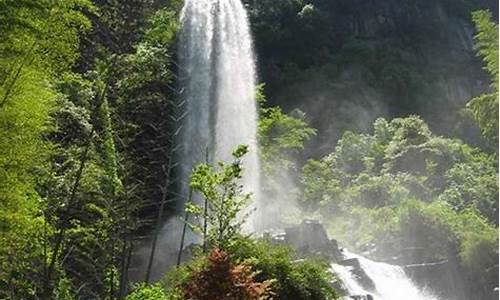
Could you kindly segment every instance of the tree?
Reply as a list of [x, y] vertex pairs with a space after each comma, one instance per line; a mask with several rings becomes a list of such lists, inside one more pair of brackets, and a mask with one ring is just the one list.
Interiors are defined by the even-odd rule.
[[[115, 137], [107, 101], [108, 85], [106, 81], [106, 63], [101, 63], [100, 70], [81, 76], [67, 76], [58, 88], [67, 96], [59, 99], [60, 107], [54, 112], [55, 130], [50, 135], [52, 143], [59, 145], [52, 154], [51, 160], [52, 164], [46, 177], [43, 192], [48, 201], [45, 213], [47, 221], [56, 229], [51, 239], [53, 247], [46, 272], [45, 296], [50, 293], [61, 274], [68, 274], [68, 281], [72, 290], [77, 291], [76, 296], [97, 297], [104, 295], [113, 296], [116, 290], [117, 270], [116, 254], [120, 245], [118, 240], [122, 208], [121, 202], [123, 189], [118, 170], [118, 157], [114, 141]], [[87, 278], [93, 278], [92, 283]]]
[[292, 250], [282, 245], [277, 245], [264, 240], [240, 236], [234, 240], [224, 252], [218, 250], [205, 254], [197, 252], [192, 260], [168, 273], [165, 280], [167, 293], [174, 300], [186, 299], [185, 292], [199, 296], [212, 295], [207, 299], [225, 299], [221, 292], [223, 291], [231, 295], [242, 295], [241, 299], [246, 299], [244, 295], [253, 294], [257, 292], [268, 299], [284, 300], [288, 299], [305, 300], [327, 300], [340, 299], [332, 286], [332, 282], [337, 280], [329, 270], [330, 264], [324, 261], [311, 259], [299, 259]]
[[[319, 160], [311, 160], [304, 166], [302, 178], [304, 188], [302, 200], [305, 208], [322, 215], [336, 237], [353, 249], [364, 251], [368, 248], [374, 249], [371, 255], [382, 260], [390, 256], [401, 257], [401, 263], [427, 262], [449, 259], [454, 267], [460, 268], [463, 277], [470, 281], [475, 293], [490, 297], [498, 277], [498, 161], [496, 156], [471, 147], [459, 140], [436, 136], [419, 116], [411, 116], [391, 120], [379, 119], [375, 121], [373, 133], [369, 134], [345, 132], [332, 153]], [[409, 249], [422, 249], [408, 254]], [[412, 257], [408, 262], [405, 257]]]
[[265, 227], [278, 225], [288, 213], [282, 209], [283, 207], [292, 208], [295, 201], [299, 193], [297, 186], [299, 185], [297, 175], [300, 154], [309, 140], [316, 135], [316, 130], [310, 126], [307, 122], [305, 113], [297, 109], [288, 114], [284, 113], [279, 106], [271, 107], [266, 106], [266, 100], [263, 89], [265, 85], [258, 85], [256, 95], [259, 106], [258, 137], [260, 158], [263, 171], [262, 189], [263, 193], [263, 197], [273, 199], [273, 205], [266, 206], [266, 212], [274, 215], [276, 218], [263, 218], [262, 222], [268, 223], [261, 226]]
[[[173, 127], [169, 119], [174, 113], [176, 90], [171, 86], [174, 79], [171, 55], [177, 29], [180, 1], [171, 1], [164, 9], [159, 9], [160, 1], [133, 0], [123, 4], [118, 1], [62, 0], [50, 1], [8, 0], [0, 2], [0, 128], [0, 207], [2, 211], [0, 218], [0, 298], [26, 299], [39, 298], [69, 299], [73, 297], [94, 298], [124, 298], [128, 283], [127, 275], [133, 246], [133, 232], [151, 225], [137, 222], [151, 206], [170, 201], [172, 187], [164, 184], [169, 173], [164, 171], [170, 157], [174, 136], [169, 134]], [[158, 148], [166, 156], [158, 161]]]
[[225, 300], [259, 300], [272, 299], [270, 292], [270, 288], [271, 282], [259, 282], [254, 279], [258, 273], [253, 271], [251, 266], [247, 263], [236, 264], [231, 261], [231, 257], [225, 252], [214, 248], [207, 257], [207, 264], [203, 269], [192, 274], [191, 280], [181, 287], [183, 291], [185, 299], [200, 300], [218, 299]]
[[[241, 160], [248, 151], [248, 146], [241, 145], [233, 153], [234, 161], [229, 164], [221, 162], [215, 167], [205, 164], [200, 164], [196, 166], [190, 178], [190, 187], [193, 191], [198, 192], [204, 197], [208, 205], [208, 210], [206, 216], [201, 205], [201, 204], [188, 203], [187, 210], [197, 218], [205, 217], [209, 227], [209, 232], [207, 237], [207, 242], [213, 247], [224, 250], [233, 242], [240, 232], [242, 224], [246, 221], [249, 213], [239, 216], [240, 212], [243, 210], [250, 200], [251, 194], [245, 193], [239, 181], [242, 177], [243, 171]], [[194, 229], [201, 233], [202, 228], [194, 225]]]
[[[476, 27], [477, 33], [475, 37], [475, 48], [478, 54], [484, 61], [486, 70], [490, 75], [492, 79], [491, 87], [494, 90], [490, 93], [483, 94], [471, 100], [467, 105], [472, 111], [485, 137], [492, 141], [493, 145], [498, 145], [498, 140], [499, 104], [498, 100], [499, 96], [499, 50], [498, 46], [499, 26], [492, 20], [491, 11], [483, 10], [473, 12], [472, 17], [474, 23]], [[498, 146], [494, 146], [496, 151]]]
[[[1, 216], [0, 259], [2, 263], [0, 274], [0, 297], [13, 298], [29, 298], [38, 297], [44, 290], [45, 272], [52, 249], [50, 241], [53, 234], [52, 224], [46, 219], [45, 212], [47, 206], [46, 199], [40, 189], [49, 168], [48, 160], [53, 152], [53, 145], [44, 137], [52, 130], [50, 114], [56, 107], [58, 94], [54, 87], [55, 81], [68, 71], [78, 56], [79, 34], [87, 30], [90, 24], [88, 20], [83, 14], [83, 10], [93, 9], [89, 1], [27, 1], [1, 1], [0, 6], [0, 23], [2, 28], [0, 46], [0, 146], [0, 199]], [[60, 287], [63, 281], [55, 285]]]
[[257, 89], [257, 98], [260, 108], [259, 112], [258, 135], [261, 157], [264, 163], [264, 171], [267, 173], [272, 173], [271, 169], [275, 168], [276, 166], [281, 165], [286, 169], [294, 169], [295, 165], [293, 161], [293, 156], [298, 154], [303, 149], [306, 142], [316, 135], [316, 130], [308, 125], [305, 114], [299, 110], [294, 110], [289, 114], [285, 114], [280, 107], [266, 107], [266, 99], [263, 91], [264, 85], [259, 85]]
[[[496, 177], [494, 158], [455, 139], [450, 139], [433, 135], [424, 121], [415, 115], [404, 118], [396, 118], [389, 122], [382, 118], [375, 121], [373, 134], [358, 134], [347, 131], [338, 143], [333, 152], [320, 160], [310, 160], [303, 169], [304, 203], [309, 207], [329, 205], [337, 209], [342, 205], [348, 209], [353, 204], [369, 207], [389, 205], [404, 195], [416, 197], [423, 201], [429, 201], [439, 196], [446, 197], [451, 204], [462, 209], [473, 203], [477, 203], [477, 207], [486, 206], [481, 210], [486, 215], [495, 207], [494, 200], [497, 189], [492, 183]], [[477, 181], [471, 179], [477, 177]]]

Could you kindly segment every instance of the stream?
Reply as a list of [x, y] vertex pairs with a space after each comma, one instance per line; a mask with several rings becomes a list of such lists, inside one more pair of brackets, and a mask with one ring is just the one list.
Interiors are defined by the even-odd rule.
[[352, 272], [355, 267], [337, 264], [332, 264], [332, 270], [341, 280], [345, 288], [351, 297], [345, 299], [351, 299], [355, 295], [359, 295], [359, 299], [371, 299], [365, 296], [370, 294], [374, 300], [441, 300], [417, 286], [405, 273], [402, 267], [374, 261], [359, 255], [344, 250], [343, 253], [347, 260], [355, 259], [359, 262], [359, 266], [371, 280], [375, 286], [374, 290], [364, 287], [362, 280]]

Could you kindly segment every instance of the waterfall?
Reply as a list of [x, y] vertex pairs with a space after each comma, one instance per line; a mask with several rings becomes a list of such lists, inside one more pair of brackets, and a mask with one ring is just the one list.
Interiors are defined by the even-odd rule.
[[186, 0], [181, 15], [180, 51], [181, 81], [187, 114], [183, 121], [180, 143], [182, 148], [180, 157], [182, 185], [186, 195], [187, 180], [193, 166], [206, 160], [206, 153], [210, 162], [223, 161], [231, 161], [232, 151], [240, 144], [249, 145], [249, 152], [243, 160], [244, 174], [242, 181], [245, 191], [253, 193], [253, 202], [257, 203], [259, 188], [259, 163], [257, 150], [257, 109], [255, 99], [255, 65], [250, 31], [246, 11], [240, 0]]
[[349, 259], [353, 258], [359, 260], [359, 266], [372, 281], [375, 285], [375, 290], [366, 290], [358, 277], [352, 273], [352, 266], [345, 266], [336, 264], [332, 264], [332, 270], [339, 278], [350, 295], [372, 295], [374, 300], [438, 300], [438, 299], [415, 285], [409, 277], [405, 273], [402, 267], [373, 261], [361, 256], [345, 251], [345, 256]]

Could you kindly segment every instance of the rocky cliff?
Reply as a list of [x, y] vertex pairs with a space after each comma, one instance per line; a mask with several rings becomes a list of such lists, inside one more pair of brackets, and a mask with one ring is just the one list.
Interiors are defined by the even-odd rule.
[[437, 133], [465, 139], [469, 143], [481, 146], [481, 141], [470, 136], [478, 130], [470, 119], [460, 111], [469, 99], [487, 90], [489, 85], [489, 78], [482, 69], [481, 61], [476, 57], [473, 48], [474, 29], [469, 16], [473, 10], [486, 8], [498, 12], [498, 2], [478, 0], [474, 1], [428, 0], [329, 0], [248, 0], [258, 58], [260, 80], [266, 83], [266, 91], [271, 104], [278, 104], [288, 110], [298, 107], [307, 113], [313, 126], [319, 130], [318, 137], [313, 142], [307, 154], [320, 155], [330, 152], [345, 129], [366, 131], [376, 118], [382, 116], [390, 117], [417, 114], [422, 116]]

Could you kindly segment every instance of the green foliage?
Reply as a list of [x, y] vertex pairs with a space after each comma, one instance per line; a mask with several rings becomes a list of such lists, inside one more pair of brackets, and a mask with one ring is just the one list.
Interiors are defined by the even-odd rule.
[[32, 77], [28, 78], [26, 82], [18, 88], [18, 92], [10, 97], [10, 101], [0, 108], [0, 145], [2, 145], [0, 152], [0, 184], [1, 202], [5, 212], [11, 211], [23, 215], [29, 215], [34, 213], [29, 211], [27, 206], [29, 202], [24, 200], [27, 195], [34, 193], [34, 183], [35, 178], [32, 173], [33, 169], [41, 166], [46, 158], [50, 146], [39, 138], [48, 130], [49, 114], [54, 105], [55, 92], [42, 82], [38, 81]]
[[467, 163], [457, 163], [452, 168], [447, 171], [445, 176], [447, 183], [446, 188], [438, 198], [445, 201], [450, 204], [453, 208], [459, 211], [467, 207], [474, 207], [484, 216], [494, 224], [498, 224], [498, 179], [497, 162], [494, 158], [479, 154], [473, 160]]
[[[403, 231], [403, 236], [410, 236], [404, 232], [413, 234], [410, 239], [403, 241], [403, 245], [427, 245], [424, 254], [427, 259], [439, 259], [451, 257], [458, 252], [461, 262], [468, 272], [472, 272], [479, 281], [488, 281], [495, 272], [491, 269], [498, 263], [498, 229], [489, 224], [477, 211], [470, 209], [457, 213], [442, 202], [437, 202], [427, 205], [416, 202], [404, 209], [400, 225]], [[489, 281], [488, 285], [493, 284]]]
[[418, 117], [413, 116], [406, 118], [398, 118], [389, 122], [379, 118], [374, 125], [374, 133], [371, 135], [346, 132], [337, 145], [333, 153], [318, 161], [310, 160], [303, 169], [304, 201], [308, 207], [324, 207], [329, 212], [349, 210], [354, 205], [372, 208], [396, 204], [402, 199], [414, 196], [423, 201], [429, 201], [439, 197], [460, 210], [472, 205], [488, 216], [492, 222], [497, 223], [496, 210], [498, 189], [494, 183], [498, 175], [494, 158], [464, 144], [460, 141], [436, 136], [432, 134], [426, 124]]
[[497, 270], [498, 262], [498, 246], [499, 242], [498, 237], [498, 230], [494, 230], [493, 228], [489, 228], [478, 232], [468, 232], [464, 237], [460, 247], [460, 256], [465, 266], [470, 270], [472, 270], [474, 276], [482, 281], [481, 283], [485, 286], [494, 286], [498, 281], [498, 274]]
[[476, 45], [475, 45], [478, 55], [482, 57], [486, 65], [485, 67], [492, 77], [492, 84], [498, 92], [499, 76], [499, 57], [498, 38], [499, 32], [498, 25], [493, 20], [491, 12], [487, 10], [473, 11], [472, 18], [476, 27], [477, 33], [475, 37], [476, 41]]
[[[463, 117], [462, 110], [469, 93], [475, 95], [484, 92], [484, 88], [472, 82], [483, 82], [484, 76], [470, 51], [456, 51], [465, 47], [471, 51], [469, 43], [463, 43], [462, 28], [473, 24], [470, 15], [473, 10], [486, 8], [497, 9], [492, 2], [438, 0], [432, 3], [419, 1], [400, 6], [397, 2], [365, 2], [361, 3], [342, 1], [306, 0], [257, 1], [245, 0], [247, 4], [258, 57], [260, 74], [266, 85], [271, 102], [282, 107], [287, 111], [298, 106], [309, 116], [314, 116], [315, 127], [322, 135], [312, 141], [306, 151], [314, 156], [324, 156], [331, 141], [337, 141], [346, 130], [366, 132], [368, 124], [380, 116], [397, 117], [412, 114], [422, 115], [432, 129], [440, 134], [452, 134], [473, 145], [491, 149], [485, 140], [477, 135], [478, 125]], [[387, 11], [387, 6], [399, 8]]]
[[[339, 299], [332, 287], [332, 283], [335, 279], [329, 271], [329, 265], [325, 262], [306, 259], [296, 260], [292, 251], [288, 247], [270, 244], [269, 242], [242, 237], [238, 237], [227, 249], [233, 263], [247, 265], [251, 267], [254, 272], [254, 281], [259, 282], [268, 282], [272, 291], [272, 299], [318, 300], [322, 299], [327, 300]], [[179, 295], [179, 287], [189, 283], [194, 273], [206, 268], [207, 262], [204, 256], [198, 256], [188, 264], [174, 270], [169, 273], [166, 280], [167, 290], [173, 295]]]
[[363, 135], [358, 135], [348, 131], [344, 133], [343, 138], [339, 141], [335, 152], [336, 154], [334, 160], [336, 165], [340, 169], [347, 175], [356, 176], [367, 167], [364, 160], [365, 158], [370, 156], [371, 144], [369, 138]]
[[235, 259], [250, 264], [254, 270], [259, 270], [255, 278], [259, 281], [272, 281], [272, 288], [275, 295], [273, 299], [294, 299], [301, 300], [337, 299], [331, 283], [334, 279], [329, 270], [329, 265], [325, 262], [310, 260], [294, 260], [293, 252], [289, 249], [285, 247], [270, 244], [264, 241], [256, 241], [248, 239], [240, 239], [228, 249]]
[[0, 76], [1, 82], [5, 81], [7, 76], [11, 76], [21, 70], [34, 65], [41, 68], [47, 73], [55, 75], [59, 72], [64, 72], [78, 58], [79, 33], [88, 30], [90, 26], [89, 20], [84, 15], [82, 11], [92, 9], [92, 3], [86, 0], [54, 1], [9, 1], [0, 2], [0, 23], [3, 29], [1, 35], [2, 42], [0, 46], [2, 64], [8, 64]]
[[[250, 199], [251, 195], [243, 192], [240, 180], [243, 174], [243, 170], [241, 162], [242, 157], [248, 152], [248, 146], [241, 145], [233, 153], [234, 161], [229, 164], [219, 162], [217, 168], [206, 164], [197, 165], [190, 177], [190, 187], [193, 191], [198, 192], [204, 197], [208, 205], [208, 211], [206, 216], [201, 205], [189, 203], [187, 207], [189, 212], [198, 218], [206, 217], [209, 229], [208, 240], [213, 247], [224, 249], [233, 241], [240, 231], [241, 226], [248, 214], [238, 220], [237, 216], [248, 203]], [[201, 233], [202, 228], [194, 225], [194, 229]]]
[[[56, 109], [56, 98], [58, 94], [54, 87], [55, 78], [68, 71], [78, 56], [79, 34], [89, 28], [89, 22], [82, 12], [83, 9], [92, 9], [89, 1], [1, 1], [0, 6], [0, 22], [2, 29], [0, 36], [0, 199], [0, 260], [2, 264], [0, 272], [0, 298], [27, 299], [38, 297], [46, 287], [44, 269], [47, 265], [51, 249], [47, 242], [53, 235], [52, 224], [45, 217], [46, 199], [40, 191], [40, 182], [44, 182], [54, 145], [45, 139], [45, 135], [54, 128], [49, 115]], [[62, 281], [58, 281], [57, 287], [54, 291], [62, 299], [70, 297], [64, 290]], [[46, 296], [56, 295], [51, 293]]]
[[411, 116], [390, 121], [379, 119], [375, 122], [373, 134], [357, 134], [347, 131], [332, 153], [320, 160], [310, 160], [303, 169], [304, 206], [323, 215], [330, 224], [331, 234], [353, 249], [377, 248], [373, 255], [379, 258], [399, 257], [401, 264], [416, 261], [429, 262], [447, 259], [459, 262], [468, 278], [474, 278], [474, 284], [484, 291], [494, 286], [498, 257], [498, 162], [496, 157], [470, 147], [459, 140], [445, 138], [434, 135], [420, 118]]
[[167, 8], [165, 9], [161, 9], [157, 11], [149, 18], [147, 28], [145, 32], [144, 37], [145, 42], [154, 46], [161, 46], [170, 45], [174, 40], [179, 29], [179, 24], [176, 11]]
[[[262, 190], [263, 197], [273, 199], [274, 207], [270, 206], [267, 207], [268, 214], [273, 209], [277, 209], [283, 207], [292, 207], [289, 203], [293, 203], [299, 194], [299, 183], [296, 174], [299, 168], [300, 154], [307, 143], [312, 137], [316, 135], [316, 130], [308, 125], [304, 112], [296, 109], [286, 115], [280, 107], [266, 107], [266, 100], [263, 89], [265, 85], [258, 85], [257, 90], [256, 97], [260, 107], [259, 111], [258, 132], [259, 152], [263, 171]], [[285, 218], [289, 218], [294, 212], [290, 210], [286, 211], [279, 209], [272, 220], [268, 220], [263, 226], [275, 226], [284, 221]]]
[[322, 161], [314, 160], [309, 160], [303, 168], [302, 183], [304, 187], [303, 190], [304, 196], [302, 199], [303, 204], [309, 209], [316, 209], [319, 205], [322, 207], [331, 206], [334, 210], [338, 208], [334, 199], [337, 199], [341, 191], [341, 182], [339, 178], [333, 174], [333, 168], [331, 168], [331, 157], [325, 157]]
[[[331, 285], [333, 278], [326, 263], [307, 260], [295, 261], [290, 249], [279, 246], [273, 246], [268, 243], [241, 237], [239, 233], [240, 221], [236, 221], [237, 215], [250, 196], [241, 192], [241, 187], [234, 181], [241, 178], [241, 159], [248, 150], [246, 146], [241, 146], [233, 152], [235, 160], [230, 166], [220, 162], [218, 170], [206, 164], [198, 165], [192, 174], [190, 184], [192, 189], [201, 193], [208, 200], [209, 208], [207, 219], [210, 227], [209, 240], [210, 244], [217, 248], [222, 248], [228, 253], [230, 258], [236, 265], [247, 266], [256, 272], [243, 281], [246, 283], [237, 285], [250, 287], [258, 295], [270, 285], [272, 292], [272, 299], [336, 299], [335, 293]], [[228, 273], [227, 270], [221, 273], [220, 267], [215, 267], [213, 259], [208, 261], [204, 256], [199, 256], [187, 265], [176, 269], [168, 277], [167, 288], [174, 298], [187, 293], [196, 299], [200, 295], [219, 295], [221, 289], [227, 289], [230, 285], [213, 290], [221, 282], [233, 282], [235, 277], [240, 278], [238, 268]], [[197, 217], [203, 216], [202, 207], [192, 204], [186, 208]], [[231, 279], [217, 279], [213, 284], [205, 285], [223, 273], [231, 274]], [[230, 294], [237, 291], [232, 289], [225, 294]], [[201, 227], [194, 226], [199, 232]]]
[[158, 284], [154, 285], [147, 286], [143, 284], [137, 285], [133, 292], [129, 294], [126, 298], [126, 300], [165, 300], [169, 299], [166, 294], [162, 286]]
[[[6, 208], [2, 209], [2, 224], [0, 242], [0, 297], [7, 299], [11, 298], [28, 299], [36, 297], [37, 293], [42, 287], [43, 273], [39, 266], [43, 265], [44, 261], [43, 252], [44, 234], [43, 229], [46, 225], [41, 217], [34, 217], [33, 213], [25, 215], [17, 215], [17, 213], [13, 213]], [[39, 199], [23, 199], [30, 206]]]
[[[158, 128], [167, 133], [166, 126], [151, 126], [152, 115], [169, 109], [173, 91], [168, 85], [172, 79], [170, 53], [178, 26], [179, 1], [173, 1], [162, 9], [157, 9], [157, 1], [134, 0], [125, 2], [77, 0], [63, 1], [33, 0], [0, 1], [0, 166], [0, 298], [19, 299], [68, 299], [85, 298], [100, 299], [124, 296], [127, 283], [126, 275], [131, 244], [131, 232], [136, 228], [135, 215], [143, 203], [144, 185], [158, 186], [148, 181], [138, 188], [136, 177], [145, 178], [130, 166], [154, 160], [145, 156], [137, 140], [153, 145], [150, 134], [141, 132], [146, 128]], [[134, 158], [125, 169], [123, 165], [123, 157]], [[160, 182], [165, 179], [154, 174]]]
[[[48, 258], [47, 281], [44, 292], [56, 287], [51, 281], [57, 282], [61, 272], [73, 275], [66, 278], [71, 290], [78, 290], [75, 296], [98, 297], [107, 293], [110, 286], [116, 286], [117, 271], [111, 262], [120, 245], [116, 240], [118, 221], [118, 214], [122, 212], [118, 198], [121, 191], [121, 184], [117, 168], [117, 153], [114, 143], [114, 135], [107, 103], [106, 84], [101, 80], [105, 75], [102, 70], [99, 78], [96, 71], [84, 76], [68, 75], [56, 85], [62, 93], [59, 100], [57, 109], [53, 112], [54, 128], [48, 135], [53, 144], [58, 146], [53, 149], [50, 159], [51, 163], [38, 191], [47, 198], [45, 210], [46, 220], [56, 229], [51, 240], [55, 253]], [[94, 278], [93, 283], [89, 285], [88, 278]]]
[[184, 300], [184, 294], [183, 296], [182, 286], [187, 284], [191, 281], [193, 273], [202, 270], [206, 267], [208, 263], [205, 255], [202, 254], [200, 249], [200, 251], [195, 251], [192, 259], [185, 263], [170, 270], [166, 273], [163, 281], [164, 287], [167, 293], [171, 298], [168, 300]]
[[[328, 15], [323, 13], [315, 4], [308, 4], [301, 0], [292, 0], [278, 1], [266, 0], [264, 1], [250, 2], [249, 8], [249, 12], [255, 34], [258, 38], [260, 42], [258, 45], [259, 49], [264, 56], [270, 59], [277, 59], [281, 61], [285, 58], [288, 58], [289, 64], [297, 66], [306, 66], [312, 64], [317, 64], [324, 61], [328, 56], [327, 46], [329, 41], [323, 37], [327, 34], [329, 22]], [[302, 55], [307, 51], [310, 55]]]
[[225, 252], [214, 248], [207, 257], [207, 264], [200, 270], [194, 271], [189, 281], [181, 286], [185, 299], [199, 300], [208, 299], [217, 299], [238, 300], [242, 299], [249, 300], [258, 300], [271, 299], [270, 282], [258, 282], [255, 278], [257, 273], [253, 272], [252, 267], [246, 263], [234, 263], [229, 255]]
[[492, 20], [491, 11], [483, 10], [473, 12], [472, 18], [476, 27], [477, 33], [475, 37], [475, 48], [478, 54], [483, 60], [485, 64], [485, 68], [491, 76], [493, 92], [481, 95], [471, 100], [467, 105], [472, 111], [482, 131], [483, 135], [492, 141], [494, 145], [498, 145], [498, 116], [499, 112], [498, 110], [499, 104], [498, 100], [499, 96], [499, 50], [498, 46], [499, 26]]
[[[158, 188], [166, 183], [167, 163], [178, 126], [179, 112], [175, 83], [173, 60], [174, 43], [178, 26], [178, 10], [176, 5], [177, 1], [171, 1], [167, 6], [157, 10], [144, 20], [144, 36], [135, 44], [129, 52], [115, 57], [110, 71], [111, 97], [109, 102], [115, 126], [115, 132], [121, 143], [117, 145], [122, 157], [123, 172], [127, 174], [123, 179], [131, 188], [128, 195], [132, 199], [150, 199], [154, 201], [129, 201], [135, 207], [134, 215], [139, 219], [150, 219], [153, 212], [157, 212], [162, 190]], [[151, 221], [139, 223], [139, 230], [151, 230]], [[149, 4], [143, 3], [142, 6], [146, 8]]]
[[266, 101], [263, 91], [263, 85], [259, 85], [257, 91], [257, 100], [260, 106], [259, 114], [258, 135], [259, 145], [261, 149], [261, 158], [263, 159], [265, 172], [271, 173], [273, 168], [280, 165], [287, 169], [294, 169], [294, 164], [292, 161], [293, 156], [303, 150], [306, 142], [316, 134], [316, 130], [310, 127], [306, 120], [305, 114], [299, 110], [294, 110], [289, 114], [285, 114], [280, 107], [265, 107]]

